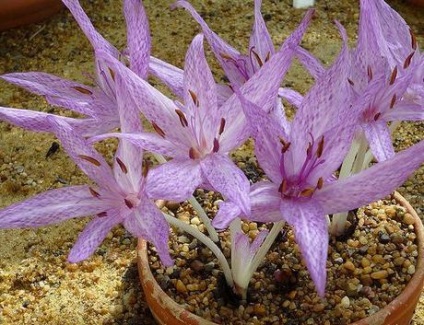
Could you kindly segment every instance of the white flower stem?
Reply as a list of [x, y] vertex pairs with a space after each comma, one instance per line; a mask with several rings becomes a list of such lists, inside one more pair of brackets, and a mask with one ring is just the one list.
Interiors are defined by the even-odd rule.
[[355, 138], [348, 153], [345, 158], [342, 164], [339, 175], [339, 179], [345, 178], [349, 176], [350, 176], [353, 164], [357, 155], [359, 147], [359, 142], [357, 138], [355, 136]]
[[232, 288], [234, 283], [230, 267], [228, 262], [224, 255], [218, 246], [208, 237], [202, 233], [196, 228], [180, 220], [165, 213], [162, 213], [169, 224], [179, 228], [189, 234], [196, 238], [212, 251], [212, 252], [216, 257], [222, 268], [227, 284]]
[[[214, 227], [212, 226], [210, 218], [207, 215], [205, 211], [194, 196], [191, 196], [188, 200], [197, 213], [197, 214], [202, 221], [208, 233], [212, 240], [212, 241], [217, 242], [219, 241], [218, 234]], [[155, 159], [161, 164], [166, 163], [167, 161], [163, 156], [158, 154], [154, 154]]]
[[212, 241], [217, 242], [219, 241], [218, 234], [214, 227], [212, 226], [211, 221], [211, 220], [207, 215], [205, 211], [194, 196], [191, 196], [188, 201], [192, 206], [195, 210], [205, 226]]
[[366, 153], [368, 149], [368, 143], [365, 137], [365, 136], [362, 135], [359, 140], [359, 146], [355, 161], [353, 165], [351, 174], [356, 174], [367, 167], [368, 166], [364, 166], [365, 158]]
[[[355, 137], [355, 138], [348, 153], [343, 161], [341, 169], [339, 175], [339, 179], [343, 179], [347, 177], [360, 171], [363, 167], [366, 160], [366, 151], [368, 147], [367, 142], [362, 132]], [[336, 236], [340, 236], [344, 232], [346, 225], [348, 214], [348, 212], [344, 212], [340, 213], [333, 214], [332, 220], [329, 231], [332, 235]]]

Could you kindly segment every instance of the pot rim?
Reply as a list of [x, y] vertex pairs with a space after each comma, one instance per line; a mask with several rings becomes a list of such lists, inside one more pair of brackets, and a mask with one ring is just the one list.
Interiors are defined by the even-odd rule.
[[64, 7], [62, 1], [58, 0], [0, 0], [0, 31], [1, 31], [26, 25], [33, 23], [39, 22], [51, 16]]
[[[418, 253], [415, 273], [403, 290], [398, 296], [385, 307], [374, 314], [363, 319], [350, 324], [351, 325], [364, 325], [401, 324], [398, 317], [407, 317], [409, 313], [413, 313], [420, 297], [424, 282], [424, 226], [416, 211], [402, 195], [395, 191], [391, 196], [415, 218], [414, 228], [418, 249]], [[173, 314], [173, 319], [177, 318], [181, 322], [169, 323], [167, 322], [163, 324], [192, 324], [217, 325], [217, 324], [196, 315], [190, 312], [176, 302], [164, 292], [155, 279], [150, 269], [147, 251], [147, 243], [144, 239], [138, 238], [137, 257], [139, 276], [146, 298], [150, 308], [152, 302], [157, 305], [159, 304], [153, 300], [158, 300], [163, 304], [170, 308]], [[151, 309], [153, 315], [158, 321], [158, 315]], [[392, 319], [395, 310], [400, 312], [396, 312], [396, 319]], [[146, 290], [152, 292], [146, 293]]]

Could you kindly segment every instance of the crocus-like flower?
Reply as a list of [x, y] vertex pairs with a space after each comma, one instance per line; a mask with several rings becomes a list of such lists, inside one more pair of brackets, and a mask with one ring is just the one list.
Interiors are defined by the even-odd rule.
[[[7, 81], [22, 87], [34, 93], [44, 96], [50, 104], [63, 107], [81, 114], [87, 117], [82, 119], [65, 119], [84, 136], [90, 136], [104, 133], [120, 126], [115, 87], [114, 76], [96, 55], [95, 60], [96, 68], [95, 87], [68, 80], [46, 73], [39, 72], [17, 73], [12, 73], [1, 76]], [[127, 42], [130, 68], [142, 78], [147, 78], [151, 43], [147, 17], [140, 0], [124, 0], [124, 12], [127, 24]], [[63, 0], [64, 4], [68, 7], [71, 12], [96, 52], [100, 50], [108, 53], [116, 58], [121, 59], [121, 53], [97, 32], [77, 0]], [[50, 124], [46, 121], [48, 116], [56, 117], [56, 115], [28, 110], [0, 107], [0, 118], [13, 124], [35, 131], [50, 131]]]
[[169, 179], [176, 181], [181, 192], [190, 196], [194, 190], [202, 184], [216, 189], [239, 204], [246, 214], [249, 208], [248, 196], [249, 181], [228, 156], [228, 152], [245, 140], [247, 136], [244, 117], [241, 110], [229, 110], [217, 104], [216, 86], [211, 72], [207, 64], [203, 49], [203, 37], [199, 35], [193, 41], [187, 53], [184, 73], [184, 104], [171, 100], [143, 80], [139, 78], [119, 62], [105, 53], [105, 60], [110, 61], [110, 68], [125, 79], [132, 95], [136, 97], [143, 113], [151, 123], [157, 134], [146, 133], [142, 134], [129, 134], [124, 137], [148, 150], [173, 158], [172, 160], [160, 166], [154, 172], [158, 181]]
[[241, 292], [244, 296], [241, 298], [246, 299], [247, 288], [254, 271], [262, 259], [255, 258], [259, 249], [269, 232], [265, 230], [260, 231], [252, 242], [251, 242], [249, 237], [240, 230], [237, 230], [231, 239], [232, 248], [231, 249], [231, 266], [236, 292]]
[[[262, 2], [262, 0], [254, 0], [254, 23], [249, 43], [249, 47], [246, 54], [242, 54], [230, 45], [213, 32], [188, 1], [180, 0], [175, 2], [174, 6], [184, 7], [200, 25], [205, 36], [215, 56], [224, 70], [227, 77], [231, 83], [232, 88], [239, 88], [255, 74], [275, 53], [275, 49], [260, 10]], [[288, 131], [289, 127], [289, 123], [284, 113], [284, 109], [280, 99], [276, 98], [275, 103], [269, 110], [280, 120], [280, 124]], [[279, 94], [295, 105], [299, 105], [303, 97], [294, 90], [286, 88], [279, 88]]]
[[424, 119], [424, 85], [423, 60], [420, 56], [415, 37], [406, 23], [391, 7], [381, 0], [372, 1], [361, 0], [358, 42], [357, 47], [353, 50], [352, 55], [354, 62], [350, 78], [354, 95], [353, 99], [354, 107], [360, 111], [360, 125], [368, 141], [372, 152], [377, 160], [381, 161], [392, 157], [394, 153], [388, 122], [392, 122], [406, 120], [415, 121]]
[[[349, 100], [349, 88], [347, 77], [350, 70], [350, 57], [346, 44], [335, 64], [323, 73], [317, 82], [306, 96], [295, 117], [290, 134], [285, 139], [274, 120], [264, 121], [263, 114], [254, 116], [258, 110], [250, 103], [244, 100], [245, 108], [250, 112], [248, 116], [252, 124], [258, 123], [255, 143], [257, 159], [271, 181], [259, 182], [253, 185], [250, 193], [252, 208], [251, 215], [245, 217], [250, 220], [264, 222], [274, 222], [284, 220], [294, 227], [295, 237], [319, 294], [323, 297], [325, 287], [327, 250], [329, 237], [326, 215], [350, 210], [371, 202], [390, 193], [406, 179], [424, 160], [422, 153], [424, 141], [384, 162], [380, 163], [360, 173], [342, 180], [334, 180], [333, 173], [337, 170], [348, 150], [354, 135], [357, 120], [354, 112], [345, 107]], [[220, 213], [213, 221], [213, 225], [219, 228], [226, 227], [241, 211], [229, 201], [220, 205]], [[268, 128], [259, 128], [266, 121]]]
[[[351, 51], [353, 63], [349, 78], [352, 88], [352, 105], [359, 113], [359, 126], [368, 143], [373, 154], [378, 161], [382, 161], [395, 155], [388, 123], [402, 121], [418, 121], [424, 119], [424, 56], [420, 54], [415, 37], [403, 18], [386, 3], [382, 0], [360, 0], [360, 16], [358, 42], [356, 48]], [[324, 69], [316, 59], [300, 47], [296, 52], [302, 62], [315, 78], [319, 78]]]
[[[222, 106], [218, 105], [216, 85], [204, 54], [203, 45], [203, 38], [200, 34], [193, 41], [187, 53], [184, 76], [184, 104], [172, 101], [105, 52], [104, 58], [110, 65], [110, 69], [121, 75], [142, 112], [151, 123], [157, 133], [129, 134], [113, 134], [109, 135], [128, 139], [147, 150], [162, 154], [173, 159], [157, 169], [157, 179], [184, 179], [179, 188], [190, 195], [196, 187], [201, 186], [217, 190], [228, 199], [237, 204], [244, 213], [248, 214], [250, 205], [248, 199], [249, 182], [245, 176], [228, 157], [228, 153], [244, 142], [251, 132], [246, 126], [246, 121], [239, 102], [235, 95], [231, 97]], [[280, 83], [291, 63], [294, 49], [300, 41], [312, 16], [312, 10], [307, 14], [297, 30], [288, 38], [279, 52], [275, 55], [247, 82], [240, 89], [241, 93], [265, 111], [274, 104], [277, 94]], [[98, 140], [108, 136], [95, 137]]]
[[[83, 138], [65, 122], [54, 118], [48, 118], [51, 128], [60, 140], [65, 150], [77, 164], [96, 184], [91, 186], [84, 185], [66, 187], [45, 192], [27, 200], [10, 206], [0, 210], [0, 228], [13, 228], [36, 227], [57, 223], [67, 219], [92, 215], [96, 215], [82, 232], [70, 253], [68, 258], [70, 262], [78, 262], [90, 256], [100, 244], [108, 233], [115, 225], [122, 223], [129, 232], [135, 236], [143, 238], [154, 244], [164, 265], [171, 265], [172, 261], [168, 250], [168, 236], [169, 226], [161, 212], [156, 206], [153, 200], [165, 197], [177, 201], [182, 200], [177, 188], [174, 184], [157, 182], [149, 176], [150, 172], [146, 165], [142, 168], [142, 151], [125, 140], [121, 140], [115, 156], [112, 170], [101, 155], [90, 146], [87, 141]], [[141, 127], [138, 113], [126, 99], [130, 97], [117, 78], [118, 94], [118, 103], [123, 131], [129, 132], [141, 132]]]

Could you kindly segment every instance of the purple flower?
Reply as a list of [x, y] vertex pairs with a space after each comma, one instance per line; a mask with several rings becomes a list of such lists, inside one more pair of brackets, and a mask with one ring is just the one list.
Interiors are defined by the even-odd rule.
[[[394, 156], [394, 150], [388, 123], [400, 121], [419, 121], [424, 119], [424, 56], [420, 55], [415, 36], [401, 16], [382, 0], [361, 0], [358, 42], [356, 48], [351, 53], [353, 62], [351, 71], [348, 78], [352, 86], [352, 108], [358, 111], [359, 126], [368, 143], [373, 154], [379, 162]], [[315, 78], [319, 78], [325, 70], [316, 58], [300, 47], [297, 52], [299, 58]]]
[[[203, 37], [199, 35], [193, 41], [187, 53], [184, 74], [184, 103], [171, 100], [132, 72], [106, 52], [104, 58], [110, 65], [110, 69], [121, 75], [134, 99], [147, 119], [151, 122], [156, 134], [149, 133], [131, 134], [113, 134], [95, 137], [98, 140], [111, 135], [127, 139], [147, 150], [174, 158], [153, 171], [158, 179], [174, 179], [179, 185], [180, 190], [189, 197], [198, 186], [214, 189], [239, 206], [244, 213], [248, 214], [250, 206], [248, 195], [249, 183], [242, 171], [238, 169], [228, 156], [229, 152], [242, 144], [249, 137], [250, 130], [246, 125], [246, 120], [237, 96], [233, 95], [222, 105], [218, 104], [216, 85], [204, 54], [203, 45]], [[304, 33], [312, 16], [312, 12], [309, 12], [299, 27], [286, 41], [284, 46], [251, 78], [240, 88], [240, 92], [264, 111], [268, 112], [270, 107], [274, 106], [275, 100], [270, 98], [276, 98], [281, 80], [291, 64], [294, 49]]]
[[[228, 44], [209, 28], [209, 27], [188, 1], [180, 0], [173, 5], [185, 8], [200, 25], [205, 36], [215, 56], [224, 70], [226, 75], [231, 83], [232, 89], [239, 88], [255, 74], [275, 53], [274, 46], [260, 11], [262, 0], [255, 0], [254, 5], [255, 18], [252, 32], [250, 38], [247, 54], [242, 54], [230, 45]], [[284, 109], [280, 99], [276, 98], [274, 105], [269, 109], [279, 120], [281, 125], [288, 131], [290, 126], [288, 121], [284, 113]], [[296, 105], [301, 102], [302, 96], [294, 90], [286, 88], [279, 88], [279, 95], [285, 98], [291, 103]], [[307, 16], [312, 15], [313, 11], [308, 11]]]
[[[419, 53], [415, 38], [405, 21], [391, 7], [381, 0], [372, 1], [362, 0], [361, 5], [358, 41], [357, 47], [353, 50], [352, 55], [354, 62], [350, 78], [354, 95], [354, 107], [360, 111], [360, 125], [373, 153], [377, 160], [381, 161], [392, 157], [394, 153], [388, 122], [401, 121], [405, 120], [416, 121], [424, 119], [424, 82], [423, 59]], [[386, 23], [390, 21], [390, 25]]]
[[[63, 107], [86, 116], [82, 119], [73, 119], [69, 118], [65, 120], [85, 136], [90, 136], [104, 133], [120, 126], [114, 77], [101, 60], [95, 57], [96, 73], [94, 82], [96, 86], [92, 87], [42, 72], [12, 73], [1, 76], [5, 80], [22, 87], [36, 94], [44, 96], [50, 104]], [[150, 50], [150, 35], [147, 18], [141, 2], [136, 0], [124, 0], [124, 12], [127, 24], [127, 40], [130, 68], [142, 78], [147, 78]], [[63, 2], [69, 9], [92, 45], [95, 53], [100, 50], [108, 53], [119, 60], [122, 56], [118, 50], [101, 36], [95, 29], [88, 17], [77, 0], [64, 0]], [[36, 131], [51, 131], [47, 117], [56, 115], [28, 110], [0, 107], [0, 118], [13, 124]]]
[[242, 294], [242, 298], [246, 299], [247, 288], [252, 276], [261, 260], [258, 260], [257, 255], [260, 248], [269, 233], [266, 229], [259, 232], [252, 242], [249, 237], [239, 229], [233, 233], [231, 240], [232, 247], [231, 248], [231, 268], [234, 280], [235, 288], [235, 292]]
[[174, 159], [151, 171], [152, 175], [160, 182], [172, 179], [187, 199], [195, 189], [201, 185], [214, 188], [233, 200], [248, 214], [249, 206], [248, 197], [249, 181], [228, 156], [228, 152], [240, 145], [248, 136], [245, 126], [245, 120], [241, 110], [236, 107], [231, 111], [227, 107], [219, 106], [217, 101], [216, 86], [211, 72], [207, 64], [203, 49], [203, 36], [197, 36], [193, 41], [187, 53], [184, 74], [184, 104], [171, 100], [134, 74], [118, 61], [105, 54], [105, 58], [110, 64], [110, 68], [125, 79], [130, 92], [146, 117], [152, 124], [157, 134], [147, 133], [129, 134], [125, 135], [115, 134], [147, 149]]
[[[276, 122], [269, 117], [255, 113], [260, 112], [250, 101], [243, 100], [251, 124], [257, 124], [257, 132], [255, 138], [255, 151], [259, 162], [270, 180], [257, 183], [251, 186], [250, 196], [252, 208], [251, 215], [245, 217], [250, 220], [264, 222], [275, 222], [284, 220], [294, 227], [295, 237], [319, 294], [324, 295], [326, 276], [326, 264], [329, 235], [326, 215], [351, 210], [378, 199], [390, 193], [405, 180], [408, 175], [421, 164], [424, 158], [420, 153], [424, 146], [424, 141], [386, 161], [378, 164], [354, 176], [335, 181], [333, 175], [342, 162], [351, 144], [355, 132], [357, 119], [354, 111], [345, 106], [349, 101], [349, 85], [347, 79], [350, 69], [350, 58], [346, 44], [334, 65], [324, 72], [305, 97], [295, 116], [290, 133], [285, 136]], [[224, 228], [242, 212], [231, 202], [226, 202], [220, 205], [219, 213], [213, 221], [213, 225], [219, 228]], [[266, 123], [267, 128], [260, 127]]]
[[260, 69], [263, 65], [275, 52], [271, 38], [260, 11], [262, 0], [255, 0], [255, 19], [252, 33], [250, 39], [247, 55], [243, 55], [238, 51], [228, 44], [209, 28], [209, 27], [188, 1], [183, 0], [175, 1], [174, 7], [182, 7], [186, 9], [200, 25], [204, 34], [210, 45], [218, 61], [219, 61], [232, 85], [239, 87], [247, 81], [256, 71]]
[[[0, 228], [13, 228], [36, 227], [57, 223], [71, 218], [95, 215], [81, 234], [71, 251], [68, 258], [70, 262], [77, 262], [89, 257], [101, 243], [107, 234], [115, 225], [122, 223], [129, 232], [135, 236], [144, 238], [154, 244], [164, 265], [172, 265], [168, 249], [168, 236], [169, 226], [159, 209], [154, 204], [153, 200], [165, 197], [171, 198], [176, 201], [181, 200], [180, 194], [176, 193], [177, 188], [170, 183], [160, 183], [151, 178], [147, 166], [142, 167], [142, 151], [125, 140], [121, 140], [114, 158], [112, 170], [101, 155], [97, 152], [74, 130], [66, 122], [53, 118], [48, 118], [51, 128], [60, 140], [66, 151], [82, 170], [96, 184], [91, 186], [84, 185], [66, 187], [45, 192], [27, 200], [10, 206], [0, 210]], [[141, 132], [141, 127], [138, 113], [130, 109], [131, 103], [123, 99], [130, 97], [117, 77], [118, 103], [123, 131], [129, 132]]]

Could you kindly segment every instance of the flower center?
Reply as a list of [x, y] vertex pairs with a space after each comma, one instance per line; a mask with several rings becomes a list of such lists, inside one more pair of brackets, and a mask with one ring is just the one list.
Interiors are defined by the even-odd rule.
[[129, 209], [132, 209], [138, 206], [140, 202], [140, 200], [136, 194], [132, 193], [130, 193], [125, 197], [124, 201], [126, 205]]
[[293, 199], [308, 198], [312, 196], [317, 189], [321, 189], [324, 182], [322, 176], [316, 181], [310, 178], [312, 173], [316, 167], [325, 162], [325, 160], [321, 158], [324, 148], [324, 137], [321, 137], [321, 139], [317, 144], [312, 140], [307, 148], [305, 160], [299, 172], [294, 175], [291, 175], [287, 172], [284, 159], [290, 148], [290, 143], [283, 140], [281, 140], [282, 146], [282, 153], [280, 163], [280, 171], [283, 178], [278, 190], [281, 194], [281, 197], [287, 199]]

